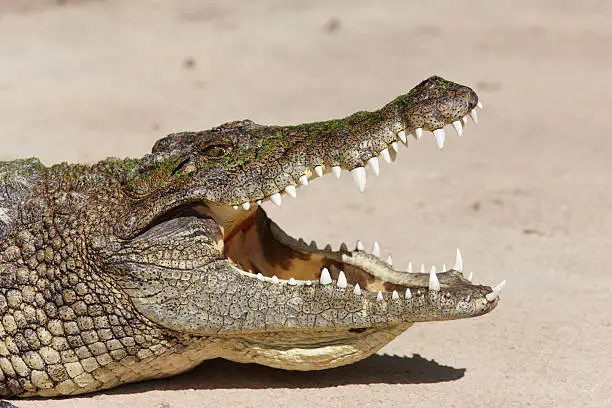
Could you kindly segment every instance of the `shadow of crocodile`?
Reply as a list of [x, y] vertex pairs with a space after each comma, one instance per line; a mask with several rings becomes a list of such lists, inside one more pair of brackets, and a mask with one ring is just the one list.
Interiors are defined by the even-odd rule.
[[287, 371], [254, 364], [240, 364], [221, 359], [206, 361], [192, 371], [170, 378], [126, 385], [92, 395], [109, 394], [135, 394], [154, 390], [219, 389], [310, 388], [320, 388], [359, 384], [412, 384], [444, 382], [458, 380], [465, 375], [465, 368], [456, 368], [439, 364], [433, 360], [428, 360], [416, 353], [411, 357], [387, 355], [375, 355], [354, 364], [322, 371]]

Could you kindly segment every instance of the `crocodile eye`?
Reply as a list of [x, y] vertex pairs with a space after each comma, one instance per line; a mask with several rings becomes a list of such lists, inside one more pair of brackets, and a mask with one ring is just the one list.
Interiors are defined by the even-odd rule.
[[203, 151], [204, 154], [209, 157], [216, 158], [222, 157], [226, 155], [229, 151], [229, 150], [226, 146], [216, 145], [213, 145], [206, 147]]

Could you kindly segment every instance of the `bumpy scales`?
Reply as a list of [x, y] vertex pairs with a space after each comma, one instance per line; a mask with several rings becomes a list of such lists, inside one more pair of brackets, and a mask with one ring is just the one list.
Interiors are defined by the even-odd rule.
[[454, 269], [423, 273], [393, 270], [391, 257], [381, 261], [378, 242], [368, 252], [360, 241], [352, 251], [344, 243], [337, 252], [290, 237], [268, 218], [259, 204], [268, 200], [279, 206], [285, 196], [295, 197], [299, 188], [330, 172], [336, 175], [349, 170], [361, 191], [366, 187], [366, 164], [378, 175], [380, 158], [390, 163], [410, 133], [419, 139], [425, 131], [432, 131], [439, 148], [445, 144], [444, 125], [452, 125], [460, 135], [469, 115], [477, 121], [478, 98], [472, 90], [434, 76], [375, 112], [359, 112], [344, 119], [293, 126], [261, 126], [247, 120], [229, 123], [210, 130], [172, 134], [156, 142], [152, 154], [139, 159], [108, 159], [93, 165], [60, 164], [47, 168], [34, 159], [0, 163], [0, 395], [50, 396], [86, 393], [130, 382], [174, 375], [189, 370], [204, 360], [217, 357], [293, 370], [317, 370], [348, 364], [371, 355], [415, 322], [465, 318], [485, 314], [497, 306], [500, 287], [493, 288], [473, 284], [462, 276], [463, 263], [459, 252]]

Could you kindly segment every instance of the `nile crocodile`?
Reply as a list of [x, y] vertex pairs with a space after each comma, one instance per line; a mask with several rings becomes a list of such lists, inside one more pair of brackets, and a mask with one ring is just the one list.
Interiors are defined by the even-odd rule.
[[238, 362], [255, 363], [288, 370], [318, 370], [349, 364], [371, 355], [416, 322], [465, 318], [485, 314], [497, 306], [500, 287], [478, 286], [463, 276], [461, 256], [452, 270], [398, 271], [380, 257], [380, 245], [367, 252], [360, 241], [352, 251], [344, 244], [336, 251], [289, 237], [268, 217], [260, 205], [268, 200], [280, 207], [283, 196], [295, 197], [297, 189], [326, 174], [349, 171], [361, 191], [366, 185], [366, 164], [377, 174], [379, 170], [378, 156], [388, 162], [393, 161], [400, 142], [407, 143], [407, 134], [420, 138], [424, 131], [432, 131], [440, 148], [445, 142], [444, 125], [453, 125], [460, 135], [469, 115], [477, 121], [478, 98], [471, 89], [433, 76], [375, 112], [358, 112], [343, 119], [292, 126], [263, 126], [247, 120], [228, 123], [209, 130], [171, 134], [155, 143], [151, 153], [139, 159], [110, 158], [91, 165], [61, 163], [47, 168], [36, 159], [0, 162], [0, 395], [27, 396], [53, 396], [86, 393], [136, 381], [171, 376], [191, 369], [205, 360], [219, 357]]

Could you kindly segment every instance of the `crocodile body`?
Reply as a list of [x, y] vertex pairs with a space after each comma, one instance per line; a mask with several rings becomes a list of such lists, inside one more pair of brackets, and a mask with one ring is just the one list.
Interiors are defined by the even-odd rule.
[[433, 131], [439, 146], [444, 145], [444, 126], [452, 124], [460, 132], [468, 114], [476, 115], [477, 95], [470, 89], [434, 76], [375, 112], [360, 112], [343, 119], [293, 126], [262, 126], [249, 121], [232, 122], [210, 130], [172, 134], [158, 141], [149, 155], [139, 159], [108, 159], [92, 165], [60, 164], [45, 168], [36, 158], [0, 163], [0, 395], [26, 396], [58, 396], [90, 392], [130, 382], [170, 376], [189, 370], [204, 360], [217, 357], [293, 370], [324, 369], [350, 363], [371, 355], [415, 322], [473, 317], [489, 312], [497, 305], [499, 288], [475, 285], [461, 275], [461, 258], [452, 270], [427, 273], [398, 272], [380, 258], [377, 243], [370, 255], [359, 241], [356, 249], [321, 249], [290, 237], [268, 218], [259, 204], [269, 200], [279, 206], [284, 195], [294, 196], [297, 188], [329, 172], [350, 171], [361, 190], [365, 185], [365, 164], [378, 173], [378, 157], [391, 161], [398, 145], [411, 133], [419, 137], [423, 131]]

